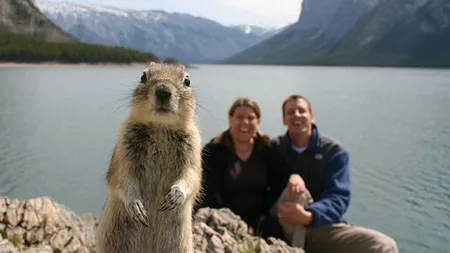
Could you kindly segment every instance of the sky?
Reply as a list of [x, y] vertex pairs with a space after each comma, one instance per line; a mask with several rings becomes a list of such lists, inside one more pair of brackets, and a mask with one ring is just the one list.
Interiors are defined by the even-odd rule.
[[46, 0], [55, 2], [66, 1], [83, 4], [99, 4], [131, 9], [146, 10], [156, 9], [163, 10], [170, 12], [175, 12], [188, 13], [195, 16], [199, 16], [214, 20], [225, 25], [248, 24], [258, 24], [267, 27], [281, 27], [294, 22], [298, 19], [300, 13], [302, 0], [107, 0]]

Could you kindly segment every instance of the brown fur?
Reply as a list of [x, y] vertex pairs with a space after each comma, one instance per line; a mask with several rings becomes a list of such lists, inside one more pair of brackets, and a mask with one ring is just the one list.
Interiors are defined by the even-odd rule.
[[[106, 200], [97, 233], [97, 253], [193, 253], [192, 220], [192, 211], [194, 203], [198, 200], [201, 190], [201, 137], [195, 122], [195, 111], [196, 99], [190, 87], [184, 84], [185, 70], [183, 66], [163, 65], [151, 63], [145, 73], [146, 80], [137, 86], [133, 95], [133, 105], [130, 115], [121, 125], [118, 138], [114, 148], [106, 178], [108, 186], [108, 196]], [[170, 101], [165, 105], [169, 112], [157, 112], [158, 102], [154, 91], [163, 83], [173, 92]]]

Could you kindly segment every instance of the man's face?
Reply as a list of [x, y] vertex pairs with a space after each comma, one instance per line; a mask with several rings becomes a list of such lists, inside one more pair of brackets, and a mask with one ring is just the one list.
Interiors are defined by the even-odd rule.
[[285, 115], [283, 119], [283, 123], [288, 127], [289, 132], [296, 134], [310, 134], [311, 129], [314, 122], [314, 115], [310, 111], [310, 109], [306, 101], [302, 99], [289, 99], [285, 105], [284, 109]]

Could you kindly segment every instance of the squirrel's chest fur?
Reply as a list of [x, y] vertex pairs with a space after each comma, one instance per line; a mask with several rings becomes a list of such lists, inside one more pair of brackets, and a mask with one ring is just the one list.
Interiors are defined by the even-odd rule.
[[[157, 180], [158, 183], [165, 179], [171, 181], [175, 180], [185, 170], [190, 166], [189, 161], [192, 159], [194, 151], [194, 138], [193, 133], [173, 130], [164, 126], [154, 125], [147, 125], [135, 123], [128, 125], [125, 131], [123, 144], [125, 149], [126, 154], [132, 165], [130, 169], [142, 180]], [[148, 183], [156, 183], [154, 182], [145, 182]]]

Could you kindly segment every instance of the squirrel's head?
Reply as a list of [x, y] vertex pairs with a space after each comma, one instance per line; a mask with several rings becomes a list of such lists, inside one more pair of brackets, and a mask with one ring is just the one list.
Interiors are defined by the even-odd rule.
[[184, 65], [176, 65], [151, 62], [147, 68], [143, 72], [140, 78], [140, 83], [135, 89], [133, 95], [133, 115], [135, 119], [140, 121], [166, 124], [171, 125], [182, 125], [192, 121], [195, 112], [196, 100], [194, 92], [192, 91], [189, 74], [187, 73]]

